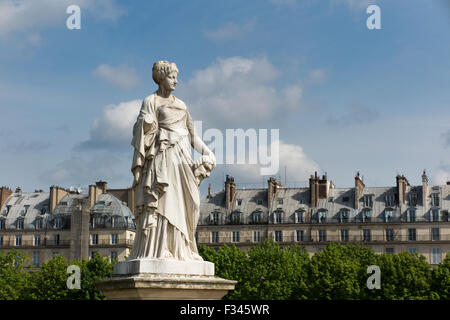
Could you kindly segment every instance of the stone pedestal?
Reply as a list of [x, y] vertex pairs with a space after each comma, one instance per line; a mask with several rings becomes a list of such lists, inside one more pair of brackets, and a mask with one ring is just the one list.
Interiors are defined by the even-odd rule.
[[214, 263], [203, 261], [193, 261], [187, 262], [174, 260], [156, 259], [136, 259], [117, 263], [114, 265], [114, 277], [100, 281], [95, 284], [97, 287], [107, 299], [134, 300], [219, 300], [231, 290], [234, 290], [236, 281], [228, 280], [220, 278], [214, 276]]

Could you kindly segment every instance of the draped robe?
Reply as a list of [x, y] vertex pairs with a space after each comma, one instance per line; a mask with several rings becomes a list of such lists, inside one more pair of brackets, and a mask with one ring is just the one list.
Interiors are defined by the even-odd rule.
[[135, 198], [136, 206], [135, 215], [137, 228], [134, 246], [130, 255], [130, 259], [139, 258], [150, 258], [187, 260], [203, 260], [198, 254], [195, 238], [195, 231], [199, 217], [200, 195], [194, 171], [195, 164], [192, 158], [190, 132], [194, 132], [194, 125], [186, 106], [184, 102], [173, 96], [174, 100], [169, 102], [165, 105], [156, 105], [156, 92], [144, 99], [139, 115], [133, 129], [133, 137], [132, 144], [134, 148], [132, 171], [138, 166], [142, 168], [141, 176], [135, 188]]

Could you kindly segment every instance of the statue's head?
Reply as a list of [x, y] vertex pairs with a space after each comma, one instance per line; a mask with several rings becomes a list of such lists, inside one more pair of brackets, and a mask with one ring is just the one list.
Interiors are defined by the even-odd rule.
[[152, 70], [152, 77], [155, 82], [159, 85], [161, 84], [161, 80], [162, 82], [169, 74], [174, 73], [178, 74], [178, 69], [175, 63], [166, 61], [158, 61], [154, 63]]

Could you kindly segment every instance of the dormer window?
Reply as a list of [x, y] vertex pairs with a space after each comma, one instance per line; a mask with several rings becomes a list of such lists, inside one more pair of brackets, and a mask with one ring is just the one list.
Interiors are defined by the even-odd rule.
[[340, 222], [343, 223], [347, 223], [349, 222], [349, 218], [350, 214], [349, 210], [345, 209], [344, 209], [340, 211]]
[[234, 212], [233, 214], [232, 212], [231, 219], [231, 223], [234, 224], [239, 224], [240, 222], [240, 213], [238, 212]]
[[111, 219], [111, 226], [112, 228], [116, 228], [119, 227], [119, 216], [112, 216]]
[[263, 203], [262, 199], [257, 199], [257, 205], [262, 205]]
[[277, 211], [274, 213], [275, 217], [275, 223], [280, 224], [283, 222], [283, 212], [281, 211]]
[[16, 228], [19, 230], [23, 230], [24, 228], [24, 220], [25, 219], [19, 218], [16, 223]]
[[364, 206], [367, 207], [372, 207], [373, 205], [373, 196], [371, 195], [364, 195], [363, 200], [364, 202]]
[[260, 211], [255, 211], [257, 212], [253, 212], [253, 222], [256, 223], [260, 223], [262, 219], [262, 212]]
[[440, 221], [440, 209], [432, 209], [430, 212], [430, 221], [432, 222], [436, 222]]
[[23, 210], [22, 208], [21, 215], [24, 216], [25, 216], [30, 206], [31, 205], [24, 205]]
[[55, 216], [54, 223], [54, 228], [57, 229], [61, 228], [62, 226], [62, 218], [61, 216], [57, 216], [56, 218]]
[[242, 205], [242, 199], [237, 199], [236, 203], [238, 207], [239, 206]]
[[304, 221], [304, 212], [303, 210], [299, 210], [297, 211], [296, 212], [296, 223], [303, 223]]
[[37, 219], [35, 222], [35, 228], [39, 230], [40, 229], [42, 229], [43, 224], [43, 220], [41, 219]]
[[327, 212], [326, 210], [322, 210], [318, 212], [318, 222], [321, 223], [326, 223], [327, 217]]
[[413, 192], [412, 192], [410, 193], [409, 194], [409, 205], [411, 206], [415, 206], [417, 205], [417, 201], [418, 197], [417, 198], [417, 193]]
[[283, 198], [278, 198], [278, 205], [283, 205]]
[[391, 207], [395, 205], [395, 195], [391, 194], [389, 194], [385, 196], [385, 204], [387, 207]]
[[385, 209], [384, 216], [385, 223], [386, 222], [391, 222], [393, 218], [393, 210], [391, 209]]
[[409, 222], [415, 222], [416, 220], [416, 210], [417, 209], [411, 208], [407, 210], [406, 215], [406, 221]]
[[216, 225], [217, 225], [219, 220], [219, 216], [218, 212], [214, 212], [212, 213], [211, 214], [210, 219], [210, 223]]
[[4, 230], [5, 228], [5, 219], [0, 219], [0, 230]]
[[367, 209], [362, 212], [362, 222], [367, 223], [365, 222], [370, 222], [371, 220], [371, 210]]
[[438, 193], [432, 193], [431, 196], [431, 206], [435, 207], [439, 207], [440, 205], [440, 194]]
[[344, 196], [342, 199], [343, 202], [349, 202], [349, 197], [348, 196]]

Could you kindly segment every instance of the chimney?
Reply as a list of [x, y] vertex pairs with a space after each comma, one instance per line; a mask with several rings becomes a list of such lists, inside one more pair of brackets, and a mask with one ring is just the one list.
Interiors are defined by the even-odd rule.
[[234, 199], [235, 192], [236, 190], [236, 186], [234, 182], [234, 178], [228, 175], [226, 175], [225, 188], [225, 205], [226, 209], [228, 209], [232, 207], [232, 202]]
[[17, 187], [15, 191], [15, 193], [17, 193], [21, 194], [22, 193], [22, 189], [19, 187]]
[[103, 181], [100, 181], [96, 182], [96, 185], [99, 190], [101, 190], [102, 193], [106, 193], [107, 191], [107, 182]]
[[210, 198], [211, 196], [211, 184], [209, 184], [208, 189], [208, 196], [206, 197]]
[[267, 200], [269, 211], [272, 206], [273, 201], [275, 196], [276, 196], [277, 186], [277, 182], [275, 178], [274, 177], [270, 177], [268, 181], [268, 196]]
[[409, 186], [409, 182], [408, 181], [404, 175], [401, 176], [399, 175], [396, 176], [396, 181], [398, 198], [398, 202], [399, 206], [402, 206], [406, 204], [406, 196], [407, 186]]
[[355, 177], [355, 181], [354, 200], [354, 208], [357, 209], [358, 209], [359, 204], [359, 200], [361, 196], [363, 190], [365, 186], [365, 185], [361, 179], [360, 177], [360, 173], [358, 171], [357, 174]]
[[428, 201], [427, 203], [428, 195], [428, 178], [424, 169], [422, 176], [422, 206], [425, 214], [426, 211], [427, 213], [428, 207]]
[[58, 186], [51, 186], [50, 189], [50, 209], [49, 207], [50, 213], [53, 213], [54, 210], [59, 201], [66, 195], [68, 194], [67, 190], [64, 189]]
[[13, 193], [11, 189], [7, 187], [4, 186], [0, 188], [0, 209], [2, 208], [9, 196]]
[[309, 180], [310, 190], [310, 203], [312, 207], [317, 207], [319, 196], [319, 179], [317, 175], [317, 171], [316, 171], [314, 176], [311, 175]]
[[89, 185], [88, 198], [89, 196], [89, 207], [92, 208], [96, 202], [97, 200], [97, 186], [95, 185]]
[[328, 197], [330, 185], [330, 183], [327, 179], [327, 178], [326, 174], [322, 176], [322, 179], [319, 179], [318, 182], [318, 194], [319, 194], [318, 198], [321, 199], [327, 199]]

